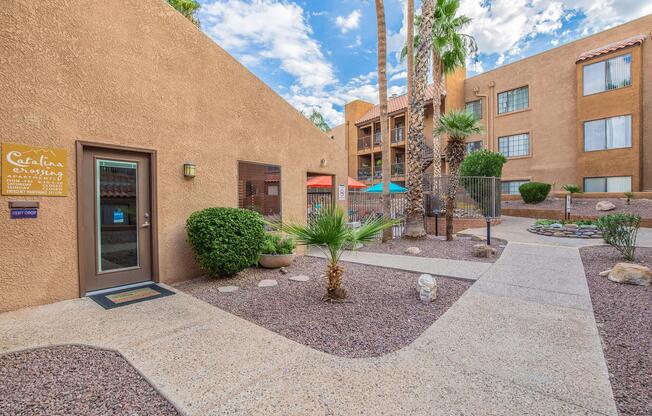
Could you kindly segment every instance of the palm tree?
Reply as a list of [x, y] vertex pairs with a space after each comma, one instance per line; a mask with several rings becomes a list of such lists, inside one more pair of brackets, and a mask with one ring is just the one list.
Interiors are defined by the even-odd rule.
[[[384, 6], [384, 0], [375, 0], [376, 9], [378, 45], [378, 84], [381, 134], [382, 154], [382, 197], [383, 217], [390, 220], [391, 214], [391, 204], [389, 188], [389, 184], [391, 180], [391, 149], [389, 131], [387, 88], [386, 59], [386, 28]], [[392, 237], [392, 228], [387, 228], [383, 230], [382, 241], [387, 243]]]
[[[413, 50], [413, 42], [406, 41], [405, 56], [402, 53], [401, 60], [407, 58], [407, 95], [408, 103], [410, 103], [413, 92], [413, 70], [414, 72], [413, 63], [414, 59]], [[407, 26], [407, 39], [414, 39], [414, 0], [407, 0], [406, 10]], [[409, 107], [407, 110], [406, 121], [409, 121]]]
[[446, 158], [449, 164], [449, 179], [447, 188], [446, 203], [446, 240], [451, 242], [453, 231], [453, 214], [456, 194], [459, 186], [460, 176], [460, 166], [466, 155], [466, 139], [472, 135], [482, 132], [482, 127], [480, 123], [473, 114], [463, 111], [451, 111], [441, 116], [439, 120], [439, 124], [435, 131], [439, 134], [444, 134], [448, 136], [446, 151]]
[[[437, 0], [434, 13], [432, 35], [432, 68], [434, 93], [433, 94], [433, 120], [439, 120], [441, 113], [441, 97], [445, 92], [444, 75], [449, 74], [465, 66], [467, 57], [475, 55], [477, 51], [477, 43], [472, 36], [460, 32], [472, 20], [464, 15], [457, 15], [460, 4], [460, 0]], [[441, 176], [441, 139], [437, 133], [436, 124], [433, 122], [433, 175], [435, 179]], [[436, 179], [432, 184], [437, 184]]]
[[[414, 90], [410, 99], [407, 153], [408, 169], [408, 183], [405, 236], [409, 238], [423, 238], [426, 234], [424, 220], [423, 187], [423, 155], [425, 148], [424, 129], [425, 95], [427, 84], [428, 63], [431, 43], [427, 41], [415, 43], [416, 51], [414, 66]], [[419, 39], [431, 39], [433, 5], [433, 0], [423, 0], [421, 8], [422, 24], [419, 25]]]
[[355, 247], [359, 244], [373, 241], [380, 232], [395, 225], [396, 221], [377, 217], [365, 221], [360, 228], [352, 229], [347, 223], [347, 216], [342, 206], [335, 206], [324, 211], [308, 226], [297, 224], [274, 224], [275, 227], [295, 238], [298, 244], [302, 244], [311, 247], [317, 246], [323, 249], [329, 262], [327, 271], [328, 283], [327, 293], [323, 296], [324, 300], [337, 300], [346, 298], [347, 294], [342, 287], [342, 277], [344, 270], [338, 263], [342, 254], [347, 247]]
[[198, 11], [201, 6], [196, 0], [166, 0], [169, 4], [183, 15], [194, 24], [200, 28], [200, 23], [196, 15]]

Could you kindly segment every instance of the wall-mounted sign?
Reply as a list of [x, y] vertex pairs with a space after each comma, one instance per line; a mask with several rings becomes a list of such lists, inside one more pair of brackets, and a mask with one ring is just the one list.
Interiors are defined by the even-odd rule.
[[345, 200], [346, 192], [346, 186], [342, 184], [340, 184], [338, 188], [338, 198], [340, 201], [344, 201]]
[[10, 210], [11, 214], [11, 219], [37, 218], [38, 213], [38, 209], [28, 208], [20, 208], [18, 209], [12, 209]]
[[29, 195], [62, 196], [67, 196], [67, 153], [66, 149], [38, 147], [16, 144], [2, 143], [2, 182], [1, 191], [2, 195]]
[[115, 224], [119, 224], [124, 223], [124, 213], [121, 209], [117, 209], [113, 211], [113, 223]]

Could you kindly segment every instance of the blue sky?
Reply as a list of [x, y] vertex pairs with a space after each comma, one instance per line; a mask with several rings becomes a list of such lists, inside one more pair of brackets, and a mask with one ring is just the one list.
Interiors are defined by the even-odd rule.
[[[376, 82], [377, 48], [375, 2], [362, 0], [300, 1], [278, 0], [199, 0], [202, 5], [199, 16], [203, 31], [298, 109], [308, 113], [313, 109], [320, 111], [332, 126], [342, 122], [344, 104], [354, 99], [378, 102]], [[652, 2], [634, 0], [461, 0], [461, 12], [473, 19], [466, 31], [478, 40], [480, 55], [467, 66], [469, 75], [489, 70], [644, 15], [652, 13]], [[405, 92], [405, 65], [399, 61], [398, 54], [405, 41], [405, 0], [385, 0], [388, 35], [388, 72], [390, 94]]]

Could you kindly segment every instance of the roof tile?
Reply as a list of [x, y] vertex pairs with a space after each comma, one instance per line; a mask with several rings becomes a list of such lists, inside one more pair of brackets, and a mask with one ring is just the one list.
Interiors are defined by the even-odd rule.
[[611, 52], [618, 50], [638, 44], [642, 44], [646, 37], [645, 35], [638, 35], [622, 40], [605, 45], [599, 48], [594, 49], [583, 53], [579, 56], [577, 62], [583, 61], [592, 58]]
[[[407, 94], [406, 94], [393, 98], [388, 99], [388, 115], [405, 109], [408, 107], [408, 103]], [[380, 109], [378, 104], [372, 108], [359, 119], [355, 124], [359, 124], [367, 122], [380, 116]], [[434, 90], [433, 84], [430, 84], [426, 90], [426, 100], [430, 102], [433, 98], [433, 94]]]

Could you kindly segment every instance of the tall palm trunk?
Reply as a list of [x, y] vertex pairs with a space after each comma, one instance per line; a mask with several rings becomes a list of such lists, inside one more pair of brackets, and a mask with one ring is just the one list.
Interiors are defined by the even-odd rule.
[[[378, 72], [379, 100], [382, 154], [382, 195], [383, 217], [388, 221], [391, 216], [391, 198], [389, 190], [389, 184], [391, 180], [391, 147], [389, 133], [386, 64], [386, 28], [384, 6], [384, 0], [375, 0], [376, 9], [378, 45]], [[382, 241], [387, 243], [392, 237], [392, 228], [385, 228], [382, 234]]]
[[[414, 37], [414, 0], [407, 0], [406, 12], [407, 24], [407, 39], [406, 46], [407, 52], [406, 56], [407, 64], [407, 94], [408, 104], [411, 103], [411, 98], [413, 94], [413, 73], [414, 69], [413, 67], [414, 57], [413, 53]], [[409, 130], [409, 104], [406, 113], [406, 125]]]
[[414, 90], [410, 102], [408, 144], [408, 188], [405, 236], [412, 238], [423, 238], [426, 234], [424, 220], [423, 181], [422, 159], [425, 145], [424, 130], [425, 95], [427, 84], [428, 63], [430, 54], [433, 10], [433, 0], [422, 0], [422, 19], [419, 29], [419, 37], [420, 41], [417, 50], [414, 65]]
[[442, 176], [441, 165], [441, 137], [436, 131], [437, 126], [441, 113], [441, 97], [443, 93], [443, 67], [440, 55], [433, 46], [432, 55], [433, 93], [432, 141], [433, 159], [432, 196], [439, 198], [440, 204], [444, 201], [440, 177]]
[[449, 166], [448, 182], [446, 200], [446, 241], [452, 241], [453, 237], [453, 218], [456, 194], [459, 187], [460, 177], [460, 167], [465, 157], [466, 150], [464, 138], [449, 137], [446, 149], [446, 156]]

